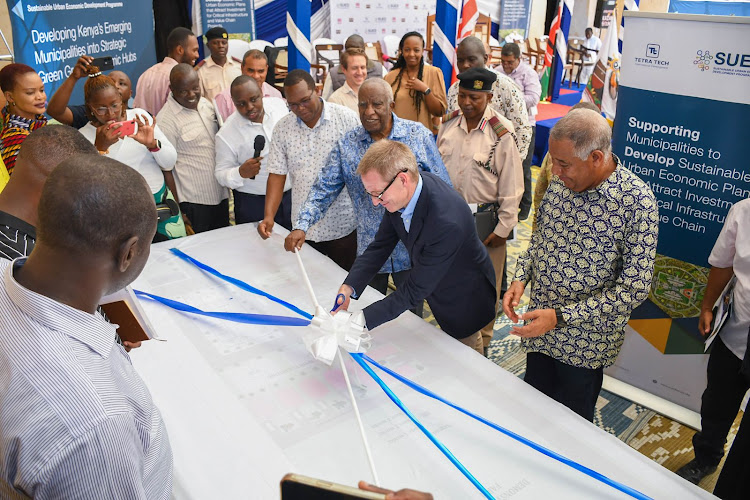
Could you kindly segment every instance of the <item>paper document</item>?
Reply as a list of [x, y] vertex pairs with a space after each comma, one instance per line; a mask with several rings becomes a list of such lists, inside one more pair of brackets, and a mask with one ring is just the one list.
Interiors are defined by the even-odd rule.
[[733, 300], [733, 292], [736, 281], [736, 276], [733, 276], [725, 287], [713, 308], [714, 314], [714, 324], [710, 335], [705, 341], [705, 345], [704, 352], [706, 352], [729, 317], [731, 313], [731, 308]]

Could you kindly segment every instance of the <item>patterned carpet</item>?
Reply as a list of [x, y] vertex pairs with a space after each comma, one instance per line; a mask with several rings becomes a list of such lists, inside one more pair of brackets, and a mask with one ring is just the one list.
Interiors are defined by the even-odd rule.
[[[594, 420], [597, 426], [614, 435], [644, 455], [672, 471], [676, 470], [693, 458], [692, 438], [696, 431], [620, 396], [602, 390], [598, 400]], [[520, 346], [520, 339], [509, 334], [511, 323], [502, 313], [496, 320], [493, 337], [488, 352], [488, 357], [503, 368], [520, 377], [525, 373], [525, 355]], [[508, 243], [508, 253], [507, 262], [509, 278], [513, 276], [518, 256], [528, 247], [531, 231], [532, 211], [531, 216], [519, 224], [516, 231], [516, 239]], [[716, 472], [703, 479], [699, 486], [709, 492], [713, 491], [717, 479], [723, 465], [723, 460]], [[726, 449], [729, 450], [743, 415], [741, 411], [730, 430]], [[425, 302], [424, 319], [437, 326], [433, 316]], [[539, 171], [538, 167], [532, 167], [534, 185]], [[528, 299], [527, 294], [521, 302], [521, 309], [525, 310]]]

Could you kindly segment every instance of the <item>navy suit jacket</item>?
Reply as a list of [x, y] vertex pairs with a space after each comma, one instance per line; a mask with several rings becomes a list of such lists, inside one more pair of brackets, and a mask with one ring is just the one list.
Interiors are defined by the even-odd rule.
[[367, 328], [372, 329], [392, 319], [426, 299], [437, 321], [445, 332], [456, 338], [464, 338], [478, 331], [494, 319], [496, 299], [494, 269], [486, 249], [477, 235], [472, 214], [467, 204], [455, 190], [438, 177], [428, 172], [420, 172], [424, 184], [413, 214], [409, 233], [405, 229], [400, 212], [391, 213], [386, 211], [374, 240], [362, 255], [358, 257], [344, 283], [350, 285], [357, 293], [361, 293], [389, 256], [399, 240], [403, 241], [410, 255], [412, 267], [407, 280], [396, 292], [364, 309]]

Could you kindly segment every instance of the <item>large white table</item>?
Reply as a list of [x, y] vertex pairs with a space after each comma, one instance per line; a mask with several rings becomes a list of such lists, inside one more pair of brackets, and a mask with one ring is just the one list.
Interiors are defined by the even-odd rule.
[[[130, 355], [163, 414], [174, 455], [175, 497], [195, 499], [278, 498], [278, 483], [285, 473], [294, 472], [353, 485], [360, 479], [373, 481], [338, 361], [330, 367], [313, 359], [300, 340], [306, 327], [273, 327], [238, 324], [184, 314], [143, 299], [143, 307], [163, 342], [151, 340]], [[371, 357], [465, 408], [654, 498], [708, 498], [712, 496], [650, 460], [427, 323], [408, 312], [374, 330]], [[260, 240], [253, 223], [153, 245], [148, 265], [133, 287], [210, 310], [296, 316], [292, 312], [266, 299], [248, 293], [208, 275], [167, 251], [174, 246], [204, 263], [312, 312], [313, 308], [299, 274], [294, 255], [283, 251], [283, 229], [267, 241]], [[625, 498], [629, 497], [533, 450], [379, 373], [410, 409], [498, 499], [581, 498]], [[433, 492], [438, 499], [479, 498], [483, 497], [400, 411], [361, 368], [347, 357], [346, 362], [382, 485], [396, 489], [406, 487]], [[330, 305], [346, 273], [308, 245], [300, 252], [321, 304]], [[351, 310], [383, 297], [369, 288]]]

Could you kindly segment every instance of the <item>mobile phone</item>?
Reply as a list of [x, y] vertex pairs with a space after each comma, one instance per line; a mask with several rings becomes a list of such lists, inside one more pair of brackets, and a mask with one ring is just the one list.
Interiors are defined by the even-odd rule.
[[136, 133], [137, 125], [135, 120], [127, 120], [129, 121], [118, 122], [111, 124], [110, 128], [119, 123], [121, 125], [118, 129], [121, 137], [129, 136]]
[[283, 477], [280, 484], [281, 488], [281, 500], [359, 500], [363, 499], [374, 500], [385, 500], [385, 494], [365, 491], [354, 487], [338, 484], [328, 481], [312, 478], [297, 474], [289, 473]]
[[106, 71], [114, 69], [113, 58], [110, 56], [106, 56], [104, 57], [100, 57], [94, 58], [90, 65], [98, 67], [100, 71]]

